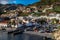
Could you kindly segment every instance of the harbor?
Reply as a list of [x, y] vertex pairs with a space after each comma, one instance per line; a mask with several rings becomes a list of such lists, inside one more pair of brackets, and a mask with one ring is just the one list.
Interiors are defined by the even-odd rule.
[[27, 0], [10, 0], [12, 1], [8, 0], [0, 0], [0, 40], [60, 40], [60, 0], [31, 0], [33, 1], [29, 0], [31, 1]]
[[[23, 17], [22, 19], [17, 18], [17, 19], [11, 19], [10, 21], [8, 21], [6, 25], [4, 25], [2, 24], [0, 25], [0, 30], [1, 32], [0, 32], [1, 33], [1, 37], [0, 38], [1, 40], [5, 40], [6, 39], [6, 40], [19, 40], [20, 39], [20, 40], [40, 40], [41, 37], [41, 40], [54, 40], [53, 35], [54, 32], [57, 31], [59, 26], [60, 26], [60, 24], [59, 24], [59, 20], [56, 21], [54, 19], [53, 24], [51, 24], [52, 23], [52, 19], [44, 18], [43, 17], [32, 17], [32, 15], [30, 15], [30, 17], [29, 16]], [[6, 37], [4, 37], [6, 35]], [[2, 38], [3, 36], [4, 38]], [[35, 39], [35, 37], [37, 38]], [[20, 37], [17, 37], [20, 36]], [[16, 36], [16, 39], [15, 39]], [[25, 36], [27, 36], [25, 37]], [[20, 37], [22, 37], [20, 38]], [[18, 19], [19, 19], [19, 20]], [[58, 21], [58, 22], [57, 21]], [[4, 23], [4, 22], [3, 23]], [[10, 37], [11, 37], [11, 38]], [[10, 39], [9, 38], [10, 38]], [[30, 39], [31, 38], [31, 39]]]
[[[41, 40], [54, 40], [53, 35], [52, 33], [53, 33], [58, 30], [58, 26], [60, 26], [59, 22], [57, 23], [57, 21], [52, 22], [55, 24], [51, 24], [52, 19], [48, 19], [48, 18], [42, 18], [42, 17], [32, 17], [32, 15], [30, 15], [30, 17], [28, 16], [22, 18], [22, 19], [20, 19], [18, 18], [18, 19], [11, 19], [10, 21], [8, 21], [6, 25], [4, 25], [2, 24], [0, 25], [0, 30], [1, 32], [0, 33], [1, 33], [1, 37], [0, 38], [1, 40], [5, 40], [6, 39], [6, 40], [19, 40], [20, 39], [20, 40], [40, 40], [41, 37]], [[4, 38], [2, 38], [3, 36]], [[15, 39], [15, 37], [17, 38]], [[20, 36], [20, 37], [17, 36]], [[36, 36], [36, 39], [35, 39]], [[19, 19], [19, 20], [18, 20]], [[6, 36], [5, 35], [6, 35]], [[5, 37], [4, 36], [5, 36]], [[26, 37], [25, 37], [26, 36]], [[11, 38], [10, 37], [11, 37]], [[21, 38], [20, 38], [21, 37]], [[30, 38], [31, 38], [31, 39]]]

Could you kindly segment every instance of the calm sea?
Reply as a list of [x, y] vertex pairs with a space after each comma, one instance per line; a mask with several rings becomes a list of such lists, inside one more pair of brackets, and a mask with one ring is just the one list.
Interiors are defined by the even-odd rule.
[[[45, 40], [45, 39], [43, 39], [43, 37], [37, 36], [36, 35], [18, 34], [18, 35], [13, 35], [13, 34], [10, 34], [8, 35], [7, 32], [2, 32], [2, 31], [0, 31], [0, 40]], [[51, 40], [51, 39], [48, 39], [48, 40]], [[46, 39], [47, 40], [47, 39]]]

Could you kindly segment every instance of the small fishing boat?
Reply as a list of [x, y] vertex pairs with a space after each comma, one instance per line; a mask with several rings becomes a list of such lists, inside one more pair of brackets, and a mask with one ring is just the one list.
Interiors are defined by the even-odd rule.
[[23, 34], [24, 31], [22, 30], [16, 32], [14, 32], [13, 35]]
[[11, 30], [13, 31], [8, 31], [8, 34], [11, 34], [18, 31], [20, 30], [13, 30], [15, 31]]

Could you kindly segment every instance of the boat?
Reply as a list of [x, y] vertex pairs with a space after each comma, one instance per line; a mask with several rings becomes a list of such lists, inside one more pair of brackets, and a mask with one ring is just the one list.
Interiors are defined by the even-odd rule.
[[12, 31], [8, 31], [8, 34], [13, 34], [14, 35], [21, 34], [25, 31], [23, 30], [15, 29], [17, 30]]
[[20, 30], [13, 30], [15, 31], [11, 30], [13, 31], [8, 31], [8, 34], [11, 34], [18, 31]]
[[14, 32], [13, 35], [23, 34], [24, 31], [22, 30], [16, 32]]

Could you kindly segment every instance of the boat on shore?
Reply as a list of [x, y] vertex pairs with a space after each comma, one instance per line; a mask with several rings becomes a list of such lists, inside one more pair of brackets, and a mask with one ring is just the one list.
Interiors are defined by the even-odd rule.
[[14, 35], [18, 34], [22, 34], [23, 32], [23, 30], [21, 30], [15, 29], [17, 30], [8, 31], [8, 34], [14, 34]]

